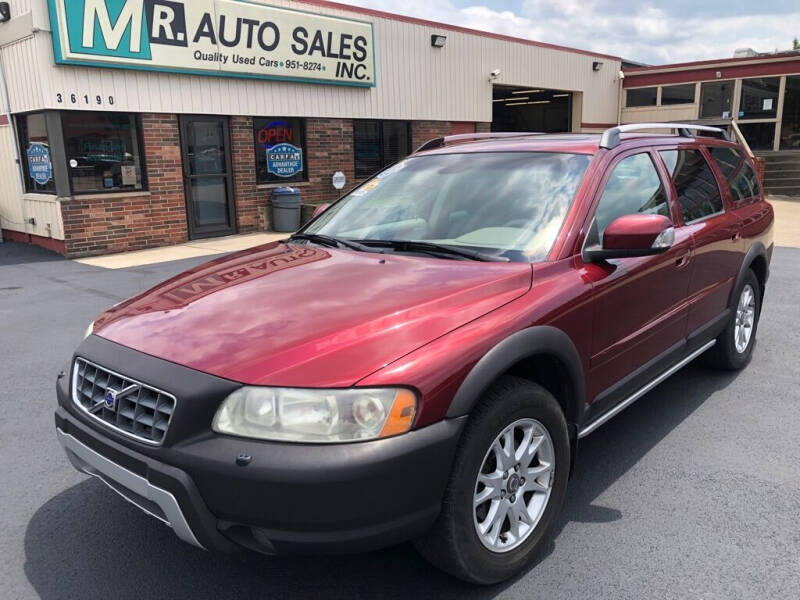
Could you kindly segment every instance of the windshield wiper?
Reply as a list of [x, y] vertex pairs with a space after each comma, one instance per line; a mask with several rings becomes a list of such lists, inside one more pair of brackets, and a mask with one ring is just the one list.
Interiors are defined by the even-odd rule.
[[303, 240], [335, 248], [346, 248], [358, 251], [375, 253], [376, 252], [382, 252], [382, 250], [378, 250], [357, 242], [332, 236], [322, 234], [306, 233], [296, 233], [289, 237], [289, 241], [296, 240]]
[[405, 251], [416, 251], [433, 254], [455, 256], [478, 261], [495, 262], [510, 262], [509, 258], [503, 256], [499, 256], [465, 248], [459, 248], [447, 245], [424, 241], [402, 240], [377, 240], [367, 239], [360, 241], [364, 244], [373, 245], [390, 248], [394, 250]]

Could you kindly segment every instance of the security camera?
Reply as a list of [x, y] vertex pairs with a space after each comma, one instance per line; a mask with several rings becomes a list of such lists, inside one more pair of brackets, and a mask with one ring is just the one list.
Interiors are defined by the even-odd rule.
[[489, 81], [493, 81], [498, 78], [502, 71], [499, 69], [495, 69], [490, 72], [490, 76]]

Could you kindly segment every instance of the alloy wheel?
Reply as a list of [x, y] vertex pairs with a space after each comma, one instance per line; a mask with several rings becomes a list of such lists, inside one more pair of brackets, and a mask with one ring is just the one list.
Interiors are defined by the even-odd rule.
[[755, 295], [754, 288], [748, 284], [742, 290], [736, 311], [734, 333], [734, 342], [736, 350], [740, 355], [747, 350], [752, 336], [756, 310]]
[[550, 498], [555, 466], [555, 453], [552, 440], [546, 428], [539, 421], [532, 419], [520, 419], [509, 425], [497, 436], [487, 451], [477, 476], [473, 501], [474, 526], [481, 543], [492, 552], [502, 553], [510, 551], [522, 544], [535, 529], [543, 514]]

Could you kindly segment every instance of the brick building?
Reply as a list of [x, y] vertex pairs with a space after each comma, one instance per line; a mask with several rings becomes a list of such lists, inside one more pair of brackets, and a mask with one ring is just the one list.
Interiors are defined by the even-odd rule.
[[[36, 243], [73, 257], [149, 248], [201, 238], [264, 230], [270, 227], [269, 197], [277, 186], [300, 188], [307, 215], [314, 205], [332, 201], [375, 172], [406, 155], [428, 139], [442, 135], [496, 130], [597, 131], [616, 123], [620, 83], [618, 58], [318, 0], [260, 3], [117, 0], [94, 3], [63, 0], [22, 0], [12, 3], [12, 20], [0, 24], [0, 222], [5, 239]], [[336, 190], [331, 179], [339, 171], [346, 177], [345, 190]]]

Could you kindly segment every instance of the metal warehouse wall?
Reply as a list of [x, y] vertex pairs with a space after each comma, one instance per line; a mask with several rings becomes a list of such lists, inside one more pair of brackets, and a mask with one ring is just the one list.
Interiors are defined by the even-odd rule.
[[[41, 32], [2, 47], [0, 53], [8, 79], [12, 113], [48, 108], [57, 109], [83, 108], [57, 102], [57, 94], [114, 96], [114, 106], [105, 103], [100, 110], [238, 115], [266, 115], [412, 119], [425, 120], [492, 121], [490, 70], [502, 69], [498, 84], [544, 87], [583, 92], [581, 123], [616, 123], [620, 60], [525, 44], [424, 25], [299, 2], [277, 0], [268, 4], [374, 22], [377, 87], [366, 88], [166, 74], [106, 69], [55, 66], [45, 0], [15, 0], [14, 16], [21, 15], [30, 4], [30, 23]], [[443, 50], [430, 47], [430, 34], [446, 33], [448, 42]], [[591, 69], [595, 59], [605, 63], [598, 73]]]

